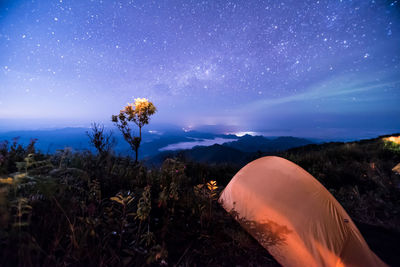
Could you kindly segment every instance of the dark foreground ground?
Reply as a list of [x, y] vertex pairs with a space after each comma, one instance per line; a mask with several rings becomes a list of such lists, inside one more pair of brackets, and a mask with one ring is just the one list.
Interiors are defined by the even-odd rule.
[[[202, 164], [189, 162], [182, 158], [165, 160], [161, 168], [149, 169], [126, 158], [116, 157], [109, 153], [98, 155], [87, 152], [75, 153], [65, 150], [49, 155], [38, 153], [32, 145], [23, 147], [16, 144], [0, 144], [0, 266], [161, 266], [274, 266], [278, 265], [265, 249], [243, 230], [240, 226], [216, 201], [221, 191], [241, 166], [229, 164]], [[333, 194], [354, 220], [373, 251], [390, 266], [400, 266], [400, 189], [399, 176], [391, 170], [400, 160], [400, 147], [378, 139], [349, 143], [335, 143], [302, 147], [277, 154], [297, 163], [313, 175]]]

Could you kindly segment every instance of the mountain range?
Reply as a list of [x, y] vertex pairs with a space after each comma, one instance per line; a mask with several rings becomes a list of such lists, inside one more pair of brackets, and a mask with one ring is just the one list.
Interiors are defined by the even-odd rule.
[[[217, 134], [192, 131], [181, 131], [175, 130], [161, 133], [154, 131], [145, 132], [143, 136], [143, 141], [140, 148], [139, 155], [150, 164], [159, 164], [166, 156], [180, 156], [195, 161], [213, 163], [222, 163], [227, 162], [239, 164], [245, 162], [256, 154], [263, 152], [272, 152], [285, 150], [296, 147], [307, 145], [315, 142], [307, 139], [294, 137], [271, 137], [244, 135], [240, 137], [232, 134]], [[95, 151], [90, 144], [86, 132], [91, 130], [87, 128], [61, 128], [63, 129], [5, 132], [0, 133], [0, 141], [7, 140], [11, 142], [14, 138], [18, 137], [18, 142], [26, 146], [31, 139], [37, 139], [36, 148], [45, 153], [53, 153], [57, 150], [69, 147], [77, 151], [86, 150]], [[114, 152], [123, 155], [128, 155], [132, 152], [127, 144], [119, 133], [114, 131], [113, 135], [115, 139]]]
[[235, 141], [228, 142], [221, 144], [215, 144], [211, 146], [196, 146], [190, 149], [175, 151], [168, 151], [160, 153], [153, 157], [146, 158], [147, 165], [159, 165], [166, 157], [179, 157], [184, 158], [187, 160], [205, 163], [214, 164], [228, 163], [232, 164], [241, 165], [266, 153], [271, 153], [316, 143], [307, 139], [294, 137], [282, 137], [270, 138], [259, 136], [244, 135]]

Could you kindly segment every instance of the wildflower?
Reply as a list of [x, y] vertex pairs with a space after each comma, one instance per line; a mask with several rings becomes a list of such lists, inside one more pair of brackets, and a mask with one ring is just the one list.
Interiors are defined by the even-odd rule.
[[216, 181], [212, 180], [208, 182], [207, 185], [208, 189], [211, 191], [213, 191], [217, 189], [218, 188], [217, 183]]
[[3, 184], [13, 184], [13, 179], [10, 177], [6, 178], [0, 178], [0, 183]]

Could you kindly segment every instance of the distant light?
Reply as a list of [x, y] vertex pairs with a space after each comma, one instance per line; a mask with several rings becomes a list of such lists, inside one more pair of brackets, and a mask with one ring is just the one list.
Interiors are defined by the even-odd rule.
[[256, 132], [248, 131], [246, 132], [241, 132], [231, 133], [239, 137], [241, 137], [245, 135], [250, 135], [254, 136], [258, 134]]
[[387, 141], [400, 145], [400, 136], [393, 136], [389, 137], [383, 138], [384, 141]]
[[183, 127], [182, 130], [186, 133], [191, 131], [192, 130], [192, 126], [188, 126], [189, 127], [184, 128], [186, 127]]

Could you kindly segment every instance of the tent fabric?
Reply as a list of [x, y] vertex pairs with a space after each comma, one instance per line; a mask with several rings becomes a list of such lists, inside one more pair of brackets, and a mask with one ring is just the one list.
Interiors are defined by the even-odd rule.
[[313, 176], [297, 165], [283, 158], [270, 156], [258, 159], [246, 165], [235, 175], [220, 196], [219, 201], [226, 211], [230, 212], [240, 223], [261, 245], [265, 247], [276, 260], [283, 266], [364, 266], [387, 266], [369, 248], [366, 242], [351, 219], [342, 207], [323, 185], [318, 182]]
[[391, 170], [394, 172], [398, 174], [400, 174], [400, 163], [399, 163]]

